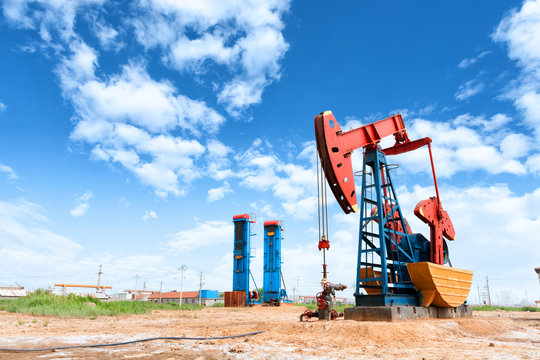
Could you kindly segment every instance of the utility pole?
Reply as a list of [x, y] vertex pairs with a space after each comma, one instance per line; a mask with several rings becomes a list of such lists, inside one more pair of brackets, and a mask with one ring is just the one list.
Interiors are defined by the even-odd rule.
[[486, 284], [488, 296], [489, 305], [491, 306], [492, 305], [491, 301], [490, 292], [489, 285], [488, 276], [486, 276]]
[[299, 292], [300, 294], [299, 287], [299, 276], [297, 276], [297, 280], [296, 278], [297, 284], [296, 291], [298, 295], [297, 298], [296, 302], [298, 302]]
[[96, 293], [99, 293], [103, 291], [100, 291], [100, 284], [102, 272], [102, 266], [100, 263], [99, 267], [98, 276], [97, 282]]
[[181, 271], [180, 282], [180, 293], [179, 304], [179, 308], [181, 307], [182, 303], [182, 294], [183, 278], [183, 274], [187, 266], [183, 265], [178, 269]]
[[137, 291], [138, 281], [139, 277], [138, 274], [136, 274], [135, 279], [136, 279], [135, 288], [135, 299], [137, 302], [137, 296], [136, 298]]
[[201, 297], [202, 287], [204, 283], [203, 282], [203, 273], [201, 270], [200, 277], [200, 287], [198, 296], [199, 298], [199, 307], [201, 304]]
[[161, 305], [162, 301], [162, 279], [160, 282], [160, 293], [159, 302]]

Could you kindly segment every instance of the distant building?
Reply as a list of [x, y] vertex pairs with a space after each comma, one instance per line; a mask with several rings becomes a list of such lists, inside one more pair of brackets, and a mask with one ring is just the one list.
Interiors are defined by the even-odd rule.
[[24, 287], [19, 287], [3, 286], [5, 287], [0, 287], [0, 299], [16, 299], [20, 297], [28, 295], [27, 294], [27, 293], [24, 289]]
[[[170, 292], [164, 292], [162, 293], [156, 292], [149, 296], [148, 301], [159, 303], [161, 297], [161, 303], [169, 303], [167, 302], [179, 303], [180, 297], [180, 292], [176, 291]], [[201, 304], [209, 306], [218, 301], [218, 290], [201, 290]], [[182, 304], [199, 304], [199, 291], [183, 291], [182, 294]]]

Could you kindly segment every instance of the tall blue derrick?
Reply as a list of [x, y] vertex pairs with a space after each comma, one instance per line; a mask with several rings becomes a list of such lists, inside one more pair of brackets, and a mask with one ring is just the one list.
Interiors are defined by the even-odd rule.
[[264, 224], [264, 267], [263, 302], [268, 303], [280, 303], [286, 296], [286, 291], [281, 288], [282, 275], [281, 270], [281, 265], [282, 261], [281, 254], [282, 227], [279, 223], [279, 221], [266, 221]]
[[241, 214], [233, 217], [234, 229], [233, 269], [233, 291], [244, 291], [246, 294], [246, 304], [250, 303], [251, 299], [249, 290], [250, 264], [250, 252], [251, 246], [250, 242], [251, 232], [251, 223], [255, 223], [250, 219], [248, 214]]

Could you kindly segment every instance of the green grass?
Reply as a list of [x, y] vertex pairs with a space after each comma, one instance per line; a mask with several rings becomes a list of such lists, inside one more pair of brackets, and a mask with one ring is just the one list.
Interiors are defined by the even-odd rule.
[[[129, 301], [101, 302], [100, 300], [87, 296], [86, 297], [73, 295], [63, 296], [59, 296], [52, 294], [48, 291], [38, 290], [26, 296], [11, 300], [0, 300], [0, 310], [16, 313], [25, 313], [37, 316], [47, 315], [60, 317], [85, 316], [93, 317], [105, 315], [110, 316], [125, 314], [141, 314], [148, 313], [152, 310], [179, 310], [178, 305], [173, 303], [158, 304], [149, 302], [133, 302]], [[204, 308], [203, 306], [187, 304], [183, 304], [180, 310], [198, 310]], [[96, 306], [90, 306], [84, 303], [94, 303]]]
[[523, 311], [536, 312], [540, 312], [540, 308], [530, 306], [516, 307], [491, 306], [485, 305], [487, 306], [474, 306], [471, 308], [475, 311], [491, 311], [496, 310], [513, 311], [517, 311], [521, 312]]

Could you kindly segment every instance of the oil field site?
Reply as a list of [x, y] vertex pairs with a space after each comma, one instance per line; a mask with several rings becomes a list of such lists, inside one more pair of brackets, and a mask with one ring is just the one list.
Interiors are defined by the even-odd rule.
[[185, 1], [145, 0], [118, 2], [102, 0], [0, 0], [0, 359], [540, 359], [540, 0], [419, 2], [376, 1], [216, 0]]
[[[538, 335], [540, 317], [538, 313], [496, 311], [492, 312], [477, 312], [472, 319], [411, 321], [398, 323], [378, 322], [359, 322], [344, 320], [329, 322], [299, 322], [297, 314], [301, 308], [291, 307], [271, 308], [254, 307], [241, 310], [226, 308], [208, 308], [198, 311], [155, 311], [151, 314], [111, 317], [102, 317], [92, 320], [78, 318], [69, 320], [53, 317], [35, 317], [28, 315], [2, 314], [1, 321], [3, 338], [8, 338], [9, 347], [38, 347], [67, 346], [84, 343], [106, 343], [121, 342], [144, 338], [174, 336], [195, 337], [226, 336], [263, 331], [263, 333], [238, 339], [181, 341], [163, 340], [113, 347], [90, 349], [71, 349], [33, 353], [2, 353], [2, 358], [17, 359], [107, 359], [111, 358], [170, 359], [338, 359], [420, 359], [538, 359], [539, 340]], [[18, 325], [18, 321], [23, 321], [24, 325]]]

